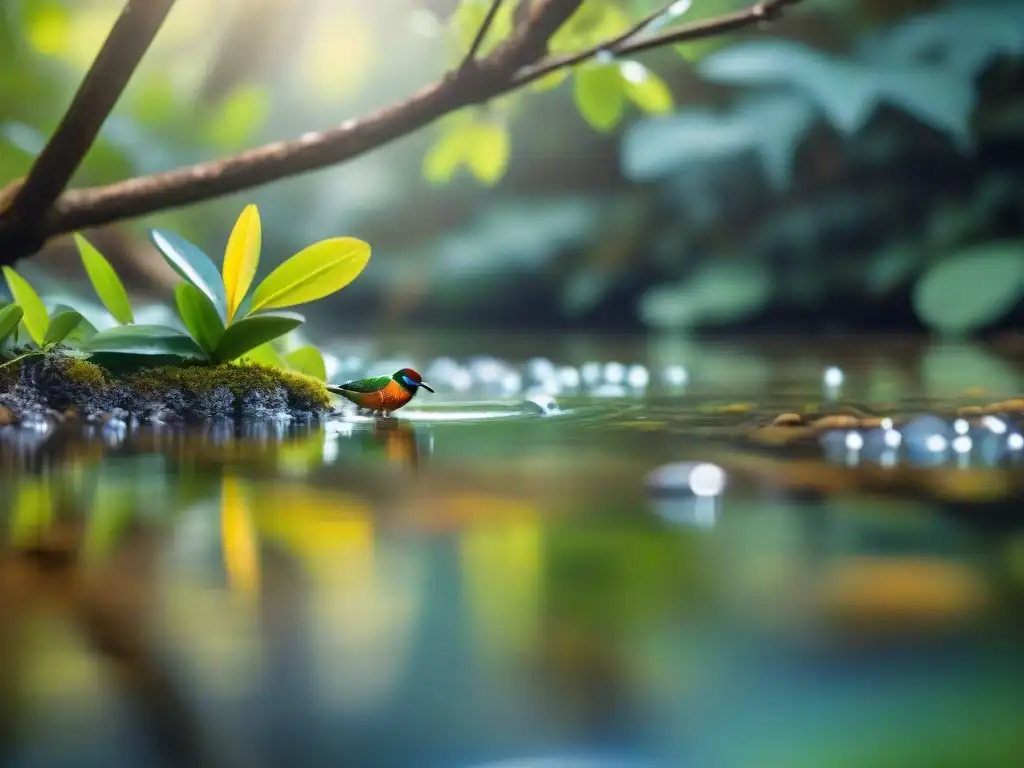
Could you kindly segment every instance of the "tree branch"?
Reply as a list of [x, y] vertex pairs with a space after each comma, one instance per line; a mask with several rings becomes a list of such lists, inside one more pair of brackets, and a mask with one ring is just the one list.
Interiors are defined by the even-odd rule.
[[[578, 53], [545, 57], [548, 40], [580, 6], [582, 0], [535, 0], [525, 21], [519, 25], [513, 35], [488, 56], [475, 61], [474, 66], [459, 68], [406, 100], [326, 130], [311, 132], [292, 140], [272, 143], [229, 157], [98, 187], [67, 191], [32, 225], [40, 240], [31, 249], [25, 246], [23, 224], [0, 212], [0, 264], [8, 264], [40, 246], [43, 238], [211, 199], [349, 160], [411, 133], [460, 108], [487, 101], [562, 68], [570, 67], [604, 51], [621, 56], [724, 34], [776, 17], [784, 8], [802, 0], [765, 0], [740, 11], [641, 37], [641, 32], [659, 13], [646, 18], [623, 34]], [[172, 0], [151, 0], [168, 4]]]
[[705, 20], [671, 28], [663, 32], [634, 39], [659, 13], [652, 14], [620, 36], [572, 54], [548, 57], [518, 72], [513, 79], [513, 87], [520, 87], [543, 77], [555, 71], [581, 63], [603, 52], [607, 52], [617, 56], [626, 56], [661, 47], [703, 39], [728, 33], [778, 17], [787, 6], [796, 4], [802, 0], [765, 0], [742, 10]]
[[465, 68], [472, 65], [480, 48], [486, 37], [504, 0], [493, 0], [476, 34], [466, 55], [463, 60], [460, 68]]
[[26, 178], [13, 193], [4, 217], [27, 226], [42, 217], [64, 189], [85, 156], [173, 5], [175, 0], [128, 0], [54, 133], [36, 160]]

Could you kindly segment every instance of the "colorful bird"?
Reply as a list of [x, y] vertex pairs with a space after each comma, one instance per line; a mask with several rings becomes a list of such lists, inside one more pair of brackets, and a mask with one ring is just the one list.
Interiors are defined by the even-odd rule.
[[403, 368], [392, 375], [367, 378], [337, 385], [328, 385], [328, 390], [352, 402], [362, 408], [373, 412], [386, 413], [394, 412], [411, 401], [420, 387], [434, 394], [433, 389], [423, 381], [419, 373], [410, 368]]

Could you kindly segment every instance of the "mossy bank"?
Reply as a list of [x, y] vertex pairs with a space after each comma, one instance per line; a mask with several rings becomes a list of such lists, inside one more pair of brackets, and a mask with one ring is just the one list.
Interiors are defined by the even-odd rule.
[[0, 368], [0, 421], [29, 422], [60, 416], [80, 417], [87, 420], [132, 419], [144, 422], [199, 422], [226, 418], [253, 420], [307, 420], [331, 411], [331, 397], [323, 383], [313, 378], [254, 363], [216, 365], [186, 364], [141, 369], [124, 375], [116, 375], [97, 364], [55, 351], [23, 359]]

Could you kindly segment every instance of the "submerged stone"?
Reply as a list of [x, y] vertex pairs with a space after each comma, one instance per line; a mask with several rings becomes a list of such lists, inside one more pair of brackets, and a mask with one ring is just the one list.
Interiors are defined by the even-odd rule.
[[232, 364], [212, 366], [194, 363], [145, 369], [118, 378], [98, 365], [57, 351], [23, 360], [0, 370], [0, 413], [9, 412], [12, 421], [25, 422], [81, 416], [89, 420], [102, 421], [132, 417], [143, 422], [193, 422], [229, 418], [258, 419], [307, 419], [330, 411], [331, 397], [323, 383], [310, 377], [258, 364]]

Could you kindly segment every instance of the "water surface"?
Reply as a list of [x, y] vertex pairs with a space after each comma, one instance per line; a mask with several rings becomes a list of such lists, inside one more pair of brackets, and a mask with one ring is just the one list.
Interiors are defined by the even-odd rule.
[[[1012, 406], [973, 411], [1021, 395], [1020, 349], [842, 341], [813, 347], [791, 340], [704, 344], [670, 340], [426, 338], [336, 343], [341, 378], [414, 364], [437, 389], [388, 420], [343, 415], [319, 424], [212, 424], [202, 428], [61, 424], [44, 433], [5, 427], [0, 442], [0, 506], [5, 539], [0, 581], [0, 765], [282, 765], [482, 768], [486, 766], [1011, 766], [1024, 756], [1021, 632], [1024, 547], [1019, 413]], [[781, 414], [859, 419], [803, 436], [770, 425]], [[694, 496], [689, 472], [698, 464], [722, 470], [700, 489]], [[895, 447], [884, 440], [887, 428], [903, 436]]]

